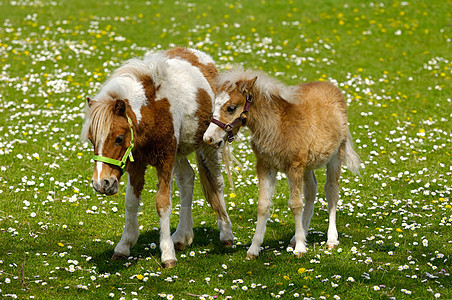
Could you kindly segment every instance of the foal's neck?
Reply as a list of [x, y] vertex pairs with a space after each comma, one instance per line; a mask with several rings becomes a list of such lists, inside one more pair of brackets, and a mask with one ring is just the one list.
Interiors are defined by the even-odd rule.
[[252, 134], [259, 136], [263, 134], [267, 136], [267, 135], [271, 133], [275, 133], [279, 130], [278, 127], [280, 115], [281, 106], [278, 99], [267, 99], [261, 94], [258, 93], [254, 95], [253, 103], [250, 106], [248, 114], [246, 123]]

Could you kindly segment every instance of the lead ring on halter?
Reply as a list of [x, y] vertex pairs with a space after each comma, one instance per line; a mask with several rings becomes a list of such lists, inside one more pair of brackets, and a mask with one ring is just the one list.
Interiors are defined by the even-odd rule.
[[132, 150], [134, 146], [134, 140], [132, 126], [132, 120], [126, 115], [129, 124], [131, 135], [131, 139], [130, 144], [123, 156], [121, 160], [118, 160], [102, 156], [94, 155], [92, 159], [95, 161], [99, 161], [105, 163], [113, 165], [120, 167], [121, 171], [121, 175], [125, 172], [125, 168], [127, 159], [130, 158], [130, 162], [134, 162], [134, 159], [132, 154]]
[[218, 120], [219, 119], [212, 118], [211, 123], [215, 124], [226, 131], [228, 135], [228, 142], [231, 143], [235, 139], [233, 131], [233, 128], [241, 121], [243, 126], [244, 124], [245, 126], [246, 118], [246, 114], [249, 110], [250, 105], [253, 101], [253, 97], [251, 93], [246, 96], [246, 102], [243, 110], [239, 117], [235, 119], [232, 123], [228, 123], [226, 124]]

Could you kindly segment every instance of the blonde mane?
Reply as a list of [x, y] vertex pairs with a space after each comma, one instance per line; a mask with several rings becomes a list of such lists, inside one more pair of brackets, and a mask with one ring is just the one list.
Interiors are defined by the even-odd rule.
[[242, 66], [236, 66], [220, 74], [217, 78], [217, 86], [222, 87], [227, 91], [236, 88], [235, 83], [241, 80], [250, 80], [256, 77], [258, 77], [252, 89], [268, 101], [272, 101], [275, 99], [280, 98], [290, 103], [299, 103], [300, 101], [301, 89], [297, 86], [289, 86], [284, 84], [278, 80], [269, 76], [262, 71], [248, 69], [244, 70]]
[[85, 121], [82, 128], [81, 138], [84, 142], [88, 141], [89, 134], [91, 129], [92, 140], [94, 144], [95, 143], [100, 144], [103, 140], [108, 134], [110, 132], [113, 118], [113, 97], [109, 98], [96, 101], [91, 100], [92, 104], [86, 108]]

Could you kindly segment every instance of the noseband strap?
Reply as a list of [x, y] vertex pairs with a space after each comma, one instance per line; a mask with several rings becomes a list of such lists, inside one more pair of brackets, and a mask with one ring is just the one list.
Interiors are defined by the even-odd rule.
[[227, 124], [220, 121], [218, 119], [212, 118], [211, 123], [215, 124], [226, 131], [228, 135], [228, 142], [232, 142], [235, 138], [233, 131], [233, 127], [234, 128], [241, 122], [244, 126], [246, 122], [246, 114], [249, 110], [249, 108], [252, 102], [253, 102], [253, 98], [251, 94], [246, 95], [246, 102], [243, 110], [239, 117], [235, 119], [232, 123], [227, 123]]
[[121, 160], [118, 160], [102, 156], [95, 155], [93, 156], [93, 160], [113, 165], [120, 167], [121, 171], [121, 175], [125, 172], [125, 168], [127, 159], [130, 158], [130, 162], [134, 162], [133, 156], [132, 154], [132, 150], [134, 146], [134, 139], [132, 127], [132, 120], [127, 116], [128, 123], [130, 128], [131, 138], [130, 144], [123, 156]]

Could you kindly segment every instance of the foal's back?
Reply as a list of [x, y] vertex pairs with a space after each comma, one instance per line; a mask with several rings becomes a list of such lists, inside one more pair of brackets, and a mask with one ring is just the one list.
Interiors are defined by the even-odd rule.
[[292, 107], [296, 112], [292, 121], [296, 124], [294, 132], [297, 136], [293, 138], [300, 148], [299, 155], [306, 157], [306, 166], [311, 169], [317, 168], [325, 163], [329, 158], [333, 154], [337, 151], [341, 144], [346, 142], [348, 130], [346, 105], [345, 100], [340, 89], [328, 82], [313, 82], [299, 85], [301, 94]]

